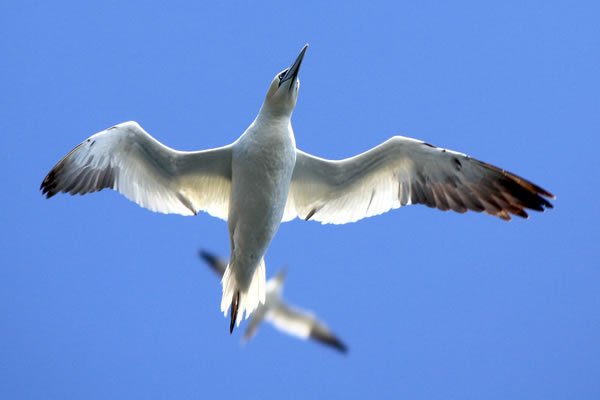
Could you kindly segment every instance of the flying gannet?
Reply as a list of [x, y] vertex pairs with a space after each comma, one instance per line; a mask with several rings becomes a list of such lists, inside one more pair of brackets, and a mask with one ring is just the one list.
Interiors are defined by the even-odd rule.
[[[282, 300], [282, 292], [287, 270], [283, 269], [266, 282], [266, 296], [264, 304], [260, 304], [252, 315], [249, 325], [243, 336], [244, 343], [254, 337], [261, 323], [265, 320], [283, 332], [304, 339], [310, 339], [332, 347], [341, 352], [347, 352], [347, 346], [334, 335], [323, 322], [319, 321], [312, 313], [292, 307]], [[221, 279], [224, 275], [228, 262], [208, 252], [201, 250], [199, 255]]]
[[337, 224], [352, 222], [410, 204], [422, 204], [442, 210], [485, 212], [506, 220], [511, 220], [511, 213], [527, 219], [526, 209], [542, 211], [553, 206], [544, 197], [555, 198], [552, 194], [529, 181], [504, 170], [457, 152], [440, 148], [419, 140], [397, 136], [359, 155], [339, 161], [320, 158], [297, 149], [291, 123], [300, 85], [298, 73], [308, 45], [305, 45], [292, 65], [274, 77], [256, 119], [234, 143], [220, 148], [191, 152], [176, 151], [160, 143], [132, 121], [113, 126], [86, 139], [55, 165], [42, 182], [41, 191], [49, 198], [60, 192], [84, 194], [110, 188], [118, 191], [141, 206], [157, 212], [193, 215], [203, 211], [227, 221], [230, 239], [231, 259], [222, 279], [223, 291], [221, 310], [226, 314], [232, 308], [230, 332], [246, 311], [246, 318], [265, 298], [265, 272], [264, 255], [281, 222], [299, 218]]

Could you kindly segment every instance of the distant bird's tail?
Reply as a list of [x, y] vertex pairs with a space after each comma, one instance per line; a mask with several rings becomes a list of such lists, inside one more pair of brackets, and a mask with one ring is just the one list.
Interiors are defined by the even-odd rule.
[[247, 318], [258, 307], [260, 303], [264, 304], [265, 300], [265, 286], [266, 284], [264, 259], [261, 259], [252, 276], [249, 286], [244, 290], [238, 283], [231, 264], [228, 264], [222, 279], [223, 293], [221, 304], [221, 310], [226, 317], [231, 305], [232, 310], [230, 332], [232, 332], [237, 320], [237, 327], [243, 318], [244, 311]]

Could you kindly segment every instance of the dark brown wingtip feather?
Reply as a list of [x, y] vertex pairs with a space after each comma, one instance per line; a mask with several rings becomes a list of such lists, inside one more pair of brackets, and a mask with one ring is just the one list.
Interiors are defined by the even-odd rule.
[[[502, 211], [527, 219], [528, 215], [525, 209], [530, 209], [536, 211], [542, 212], [546, 209], [552, 209], [553, 205], [544, 197], [555, 199], [554, 195], [537, 185], [517, 175], [499, 168], [487, 163], [480, 161], [481, 165], [501, 175], [501, 177], [495, 184], [495, 188], [501, 196], [501, 201], [507, 205], [502, 207]], [[495, 214], [503, 219], [508, 220], [502, 213]]]
[[[54, 166], [44, 179], [40, 186], [40, 190], [42, 190], [42, 195], [46, 194], [46, 198], [51, 198], [59, 192], [65, 192], [64, 182], [62, 182], [64, 179], [64, 171], [65, 167], [69, 162], [70, 157], [81, 147], [87, 142], [89, 142], [89, 138], [86, 142], [82, 142], [74, 148]], [[57, 189], [60, 184], [60, 189]], [[111, 173], [113, 171], [108, 171]]]
[[[514, 180], [524, 187], [528, 189], [533, 193], [547, 197], [552, 199], [556, 199], [556, 196], [555, 196], [546, 190], [535, 184], [507, 171], [503, 171], [508, 175]], [[552, 208], [552, 205], [546, 201], [547, 205], [547, 208]]]
[[497, 214], [498, 217], [506, 221], [510, 221], [512, 219], [510, 215], [510, 214], [503, 210], [503, 211]]
[[[516, 204], [509, 200], [509, 204], [520, 210], [527, 209], [542, 212], [546, 209], [554, 208], [552, 204], [542, 196], [553, 197], [551, 194], [537, 186], [515, 175], [505, 171], [505, 178], [501, 183], [501, 184], [506, 192], [506, 198], [510, 199], [511, 196], [519, 202]], [[513, 214], [519, 215], [517, 212]]]
[[521, 208], [514, 211], [514, 215], [516, 215], [522, 218], [526, 219], [530, 218], [529, 217], [526, 211]]
[[42, 195], [45, 195], [47, 199], [51, 198], [57, 193], [56, 189], [57, 183], [56, 185], [55, 169], [52, 169], [44, 179], [40, 186], [40, 190], [42, 191]]

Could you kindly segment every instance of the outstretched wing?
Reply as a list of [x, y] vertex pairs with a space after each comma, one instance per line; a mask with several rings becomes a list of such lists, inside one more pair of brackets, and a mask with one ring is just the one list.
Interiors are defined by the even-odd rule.
[[347, 352], [347, 346], [342, 342], [329, 330], [325, 324], [316, 319], [314, 315], [293, 308], [281, 302], [266, 313], [265, 319], [272, 323], [276, 327], [282, 331], [294, 336], [305, 339], [311, 339], [332, 347], [342, 352]]
[[518, 176], [460, 153], [440, 148], [418, 140], [397, 136], [368, 151], [348, 159], [337, 161], [323, 159], [297, 150], [297, 157], [283, 221], [299, 217], [306, 220], [312, 219], [326, 223], [343, 224], [383, 213], [391, 209], [411, 204], [422, 204], [442, 210], [452, 210], [463, 213], [469, 210], [486, 213], [507, 220], [511, 220], [511, 214], [527, 218], [526, 209], [542, 211], [553, 206], [544, 197], [555, 198], [549, 192]]
[[228, 264], [226, 260], [220, 258], [215, 255], [204, 250], [199, 250], [198, 254], [211, 268], [221, 279], [224, 274]]
[[88, 138], [69, 153], [50, 171], [41, 184], [42, 191], [49, 198], [60, 192], [85, 194], [108, 188], [116, 190], [141, 206], [153, 211], [186, 215], [194, 215], [201, 210], [220, 218], [227, 220], [231, 182], [231, 146], [196, 152], [183, 152], [174, 150], [162, 144], [147, 133], [135, 122], [127, 122], [112, 127]]

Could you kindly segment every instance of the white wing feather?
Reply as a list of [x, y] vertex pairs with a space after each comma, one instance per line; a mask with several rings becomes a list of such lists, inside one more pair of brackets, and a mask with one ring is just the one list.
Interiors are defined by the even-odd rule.
[[296, 217], [337, 224], [352, 222], [409, 204], [423, 204], [443, 210], [451, 209], [458, 212], [481, 211], [509, 220], [511, 214], [527, 218], [526, 208], [541, 211], [552, 206], [543, 196], [554, 198], [550, 193], [530, 182], [511, 173], [456, 152], [436, 147], [418, 140], [397, 136], [362, 154], [340, 161], [326, 160], [297, 150], [297, 157], [283, 220], [288, 221]]
[[267, 320], [280, 330], [294, 336], [305, 339], [309, 337], [312, 327], [315, 322], [315, 318], [312, 314], [294, 309], [282, 303], [280, 303], [273, 307], [266, 313], [265, 318]]
[[118, 191], [128, 198], [143, 207], [156, 212], [186, 215], [194, 215], [201, 210], [220, 218], [227, 220], [231, 182], [231, 146], [196, 152], [183, 152], [174, 150], [162, 144], [147, 133], [136, 122], [127, 122], [115, 126], [92, 136], [76, 147], [53, 168], [43, 181], [41, 188], [48, 198], [59, 192], [67, 192], [71, 194], [83, 194], [110, 188]]
[[345, 353], [347, 349], [346, 345], [337, 338], [328, 328], [325, 324], [320, 321], [312, 314], [308, 312], [295, 309], [285, 303], [281, 302], [268, 310], [264, 318], [270, 322], [278, 329], [291, 335], [304, 339], [310, 339], [334, 348]]

